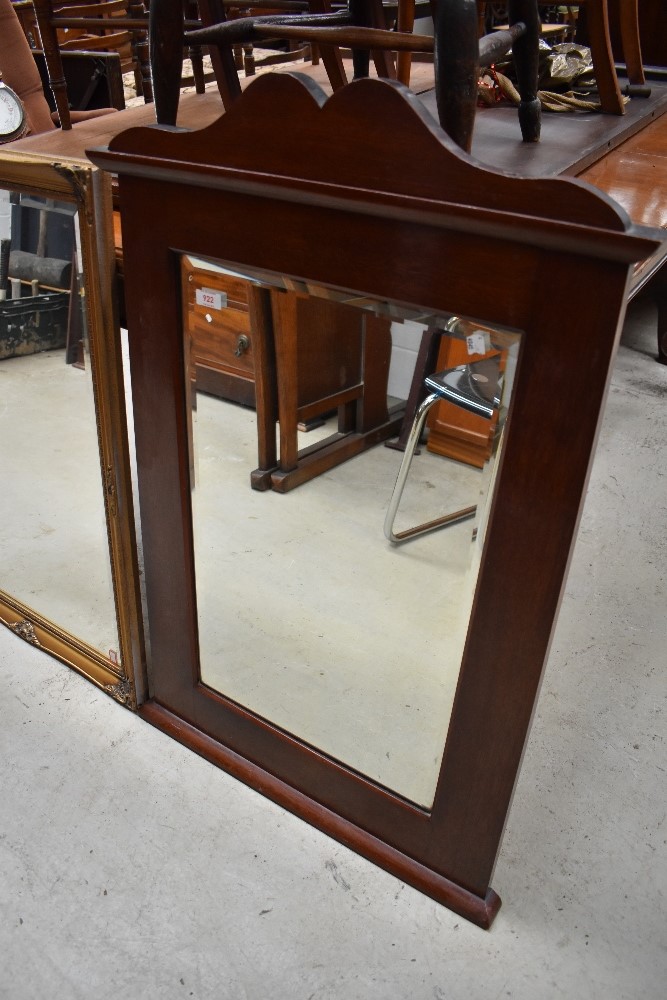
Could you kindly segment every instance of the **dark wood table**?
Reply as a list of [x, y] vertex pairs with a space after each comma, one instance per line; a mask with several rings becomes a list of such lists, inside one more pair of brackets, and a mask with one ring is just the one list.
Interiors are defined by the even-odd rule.
[[[473, 139], [472, 156], [496, 170], [508, 170], [523, 176], [577, 175], [667, 111], [667, 81], [651, 81], [652, 92], [650, 98], [636, 98], [629, 102], [624, 116], [604, 115], [596, 113], [544, 114], [540, 143], [522, 143], [518, 133], [515, 107], [501, 104], [478, 111]], [[63, 156], [86, 159], [86, 149], [107, 144], [123, 129], [155, 123], [154, 105], [138, 105], [112, 115], [77, 124], [69, 133], [57, 131], [20, 140], [12, 144], [13, 149], [54, 157]], [[185, 93], [181, 96], [177, 123], [179, 127], [198, 129], [208, 125], [224, 112], [217, 90], [210, 85], [205, 94]], [[417, 63], [412, 71], [411, 88], [437, 121], [432, 66]], [[272, 69], [274, 73], [297, 72], [315, 81], [328, 93], [330, 89], [323, 67], [303, 63], [286, 69]], [[242, 89], [252, 86], [254, 78], [243, 78]]]

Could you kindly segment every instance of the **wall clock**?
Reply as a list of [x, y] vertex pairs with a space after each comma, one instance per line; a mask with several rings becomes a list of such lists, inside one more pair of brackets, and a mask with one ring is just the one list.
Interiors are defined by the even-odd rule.
[[0, 143], [10, 142], [25, 135], [28, 129], [28, 124], [23, 104], [16, 92], [5, 84], [0, 73]]

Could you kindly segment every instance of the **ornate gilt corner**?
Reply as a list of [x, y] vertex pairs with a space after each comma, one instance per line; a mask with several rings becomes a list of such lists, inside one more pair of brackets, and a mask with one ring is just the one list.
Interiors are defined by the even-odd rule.
[[92, 211], [86, 196], [90, 173], [90, 167], [58, 162], [53, 162], [52, 166], [55, 172], [65, 180], [70, 185], [79, 210], [83, 212], [88, 225], [92, 225], [93, 218]]
[[102, 685], [104, 691], [108, 693], [116, 700], [125, 706], [132, 707], [132, 692], [130, 683], [128, 679], [124, 677], [112, 684], [106, 684]]
[[19, 637], [32, 644], [38, 647], [42, 645], [37, 637], [33, 623], [27, 619], [23, 619], [10, 625], [10, 629], [16, 633]]

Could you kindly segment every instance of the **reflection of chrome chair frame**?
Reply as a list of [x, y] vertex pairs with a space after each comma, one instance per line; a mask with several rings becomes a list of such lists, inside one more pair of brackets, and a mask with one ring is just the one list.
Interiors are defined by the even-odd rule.
[[[386, 538], [397, 545], [421, 535], [468, 519], [476, 515], [477, 505], [469, 506], [399, 532], [394, 532], [394, 523], [409, 471], [422, 431], [426, 417], [431, 407], [440, 400], [444, 399], [467, 411], [490, 420], [499, 408], [502, 384], [501, 375], [493, 389], [493, 396], [489, 399], [477, 389], [476, 382], [482, 375], [479, 369], [482, 365], [487, 366], [489, 360], [495, 361], [497, 366], [499, 357], [462, 365], [425, 377], [424, 384], [431, 392], [420, 405], [416, 413], [385, 519], [384, 530]], [[466, 377], [467, 386], [460, 386], [461, 377]]]

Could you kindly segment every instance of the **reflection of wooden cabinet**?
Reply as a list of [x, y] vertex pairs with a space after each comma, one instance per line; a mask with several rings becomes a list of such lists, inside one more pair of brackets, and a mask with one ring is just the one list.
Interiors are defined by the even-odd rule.
[[[203, 267], [184, 256], [182, 266], [182, 281], [185, 329], [190, 338], [192, 376], [198, 390], [248, 405], [255, 406], [255, 344], [258, 336], [266, 336], [266, 331], [251, 328], [249, 309], [249, 283], [233, 275]], [[341, 402], [337, 395], [346, 389], [349, 395], [347, 402], [362, 394], [362, 314], [343, 305], [284, 292], [296, 309], [292, 318], [293, 330], [283, 338], [276, 348], [279, 379], [296, 380], [296, 404], [299, 409], [299, 420], [307, 422], [317, 415], [335, 409]], [[386, 371], [383, 377], [386, 392]]]
[[[387, 383], [391, 350], [390, 321], [334, 300], [286, 290], [268, 292], [237, 276], [213, 269], [184, 256], [181, 267], [183, 322], [191, 388], [257, 408], [259, 468], [250, 476], [253, 487], [261, 490], [271, 488], [285, 492], [394, 434], [400, 425], [401, 413], [388, 412]], [[300, 452], [296, 429], [308, 429], [337, 413], [337, 430], [327, 438]], [[275, 423], [280, 426], [279, 451], [276, 447]]]
[[182, 263], [182, 287], [186, 329], [191, 339], [191, 361], [197, 389], [251, 406], [255, 405], [254, 359], [248, 309], [247, 283], [241, 279], [220, 272], [198, 267], [185, 256]]
[[[497, 417], [497, 412], [492, 421], [468, 412], [443, 400], [435, 405], [428, 419], [429, 434], [427, 446], [429, 451], [481, 468], [490, 456]], [[486, 355], [469, 355], [465, 340], [443, 336], [439, 350], [436, 371], [442, 371], [474, 360], [478, 360]]]

